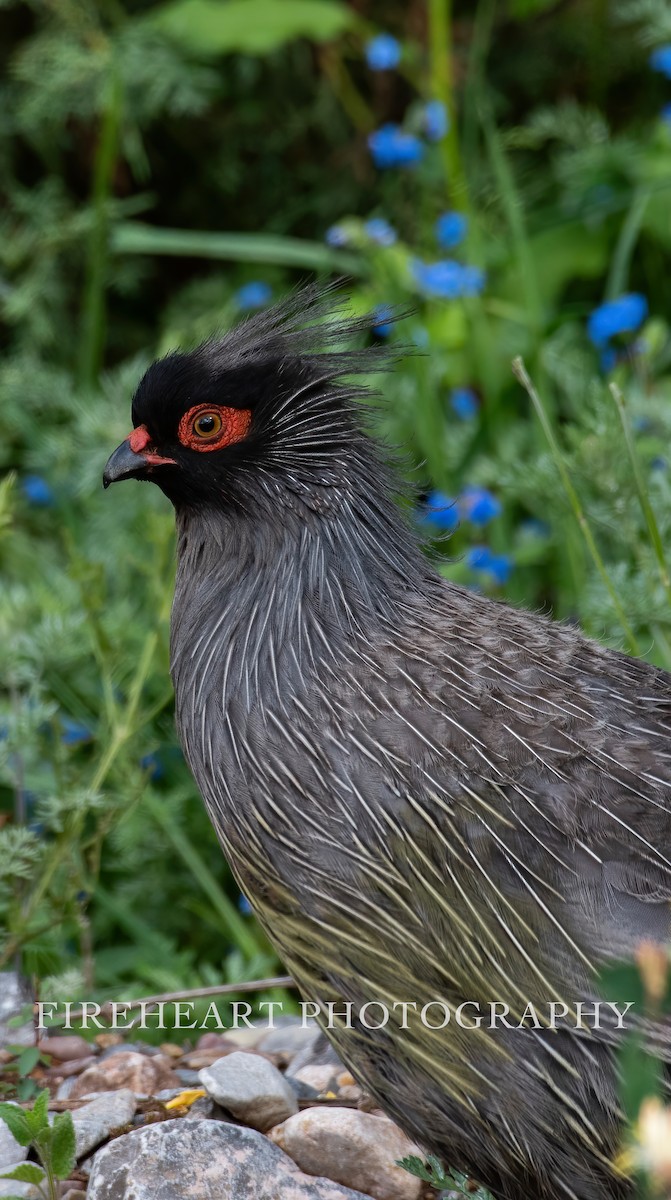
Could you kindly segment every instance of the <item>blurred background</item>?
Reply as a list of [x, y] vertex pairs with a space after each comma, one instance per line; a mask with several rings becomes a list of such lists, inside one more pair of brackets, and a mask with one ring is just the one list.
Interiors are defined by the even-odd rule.
[[[176, 743], [167, 649], [174, 557], [173, 515], [159, 490], [127, 486], [103, 495], [100, 475], [109, 452], [128, 433], [130, 397], [141, 374], [155, 356], [224, 329], [304, 280], [346, 277], [353, 312], [376, 311], [370, 342], [395, 344], [401, 357], [394, 375], [382, 377], [373, 420], [378, 434], [407, 449], [412, 517], [449, 579], [579, 624], [591, 635], [671, 669], [671, 583], [665, 555], [671, 545], [671, 270], [671, 11], [666, 0], [241, 0], [35, 0], [2, 2], [1, 11], [0, 486], [0, 968], [38, 977], [45, 998], [123, 998], [261, 977], [279, 966], [228, 872]], [[510, 364], [522, 355], [532, 384], [522, 387]], [[391, 326], [395, 305], [412, 314]]]

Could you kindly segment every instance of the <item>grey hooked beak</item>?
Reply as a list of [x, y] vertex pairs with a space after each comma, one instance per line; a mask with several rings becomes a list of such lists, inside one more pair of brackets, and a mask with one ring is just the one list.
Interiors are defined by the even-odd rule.
[[127, 438], [115, 450], [107, 461], [103, 474], [103, 485], [105, 489], [112, 483], [131, 478], [143, 479], [147, 478], [148, 464], [145, 458], [141, 453], [137, 453], [132, 450]]
[[103, 473], [103, 485], [106, 489], [111, 483], [130, 478], [149, 479], [152, 467], [164, 465], [177, 465], [175, 459], [161, 455], [152, 447], [150, 435], [145, 425], [139, 425], [131, 433], [112, 454], [108, 460]]

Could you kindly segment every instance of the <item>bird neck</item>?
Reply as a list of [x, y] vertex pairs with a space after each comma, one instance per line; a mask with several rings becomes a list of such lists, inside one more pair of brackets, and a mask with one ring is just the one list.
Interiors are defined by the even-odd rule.
[[316, 655], [347, 655], [353, 642], [369, 642], [384, 622], [397, 626], [412, 599], [440, 583], [392, 498], [371, 489], [370, 496], [364, 490], [292, 494], [272, 509], [258, 499], [254, 511], [219, 507], [178, 510], [178, 568], [173, 615], [172, 658], [176, 686], [180, 672], [205, 671], [210, 661], [227, 659], [231, 665], [228, 679], [234, 687], [256, 670], [257, 679], [263, 663], [274, 672], [285, 654], [307, 670]]

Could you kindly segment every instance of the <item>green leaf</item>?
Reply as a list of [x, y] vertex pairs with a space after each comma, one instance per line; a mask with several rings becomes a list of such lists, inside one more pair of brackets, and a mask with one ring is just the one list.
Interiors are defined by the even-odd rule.
[[26, 1147], [31, 1144], [32, 1136], [31, 1127], [23, 1110], [12, 1104], [3, 1101], [0, 1105], [0, 1119], [4, 1120], [13, 1136], [21, 1146]]
[[76, 1150], [75, 1131], [71, 1113], [65, 1112], [56, 1116], [51, 1131], [51, 1164], [54, 1174], [61, 1179], [67, 1178], [74, 1167], [76, 1159]]
[[34, 1184], [39, 1186], [44, 1180], [45, 1176], [43, 1169], [32, 1163], [21, 1163], [10, 1172], [0, 1175], [0, 1178], [19, 1181]]
[[25, 1077], [19, 1080], [16, 1089], [16, 1096], [20, 1102], [26, 1102], [33, 1099], [39, 1090], [37, 1085], [33, 1079], [29, 1077]]
[[197, 231], [153, 227], [140, 222], [121, 221], [114, 227], [111, 237], [112, 250], [119, 254], [138, 254], [198, 257], [214, 260], [242, 261], [305, 268], [317, 271], [332, 271], [345, 275], [362, 275], [367, 267], [364, 260], [352, 254], [345, 254], [317, 242], [278, 235]]
[[28, 1075], [38, 1063], [40, 1056], [40, 1052], [38, 1048], [34, 1046], [30, 1046], [23, 1049], [19, 1057], [16, 1065], [18, 1070], [21, 1075]]
[[319, 42], [332, 40], [356, 24], [356, 14], [343, 3], [332, 0], [222, 0], [174, 0], [156, 8], [147, 19], [148, 23], [196, 54], [210, 56], [234, 53], [263, 55], [272, 52], [288, 42], [303, 37]]
[[49, 1091], [46, 1089], [40, 1091], [36, 1098], [32, 1109], [25, 1110], [25, 1116], [31, 1132], [33, 1139], [49, 1129], [48, 1114]]

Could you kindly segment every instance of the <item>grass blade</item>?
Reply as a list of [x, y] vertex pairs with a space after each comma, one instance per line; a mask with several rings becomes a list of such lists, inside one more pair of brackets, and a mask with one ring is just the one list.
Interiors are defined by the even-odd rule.
[[366, 267], [364, 259], [352, 254], [342, 253], [318, 242], [280, 235], [245, 233], [223, 233], [208, 231], [196, 231], [155, 227], [141, 222], [121, 221], [114, 227], [111, 239], [112, 251], [118, 254], [138, 254], [195, 257], [213, 260], [244, 261], [267, 265], [277, 265], [356, 276], [365, 275]]
[[613, 584], [607, 572], [575, 488], [571, 480], [564, 461], [563, 456], [541, 399], [530, 378], [521, 357], [516, 357], [512, 364], [513, 373], [529, 395], [547, 440], [564, 488], [575, 517], [593, 561], [609, 595], [627, 640], [631, 652], [640, 657], [640, 649], [635, 635], [630, 625]]

